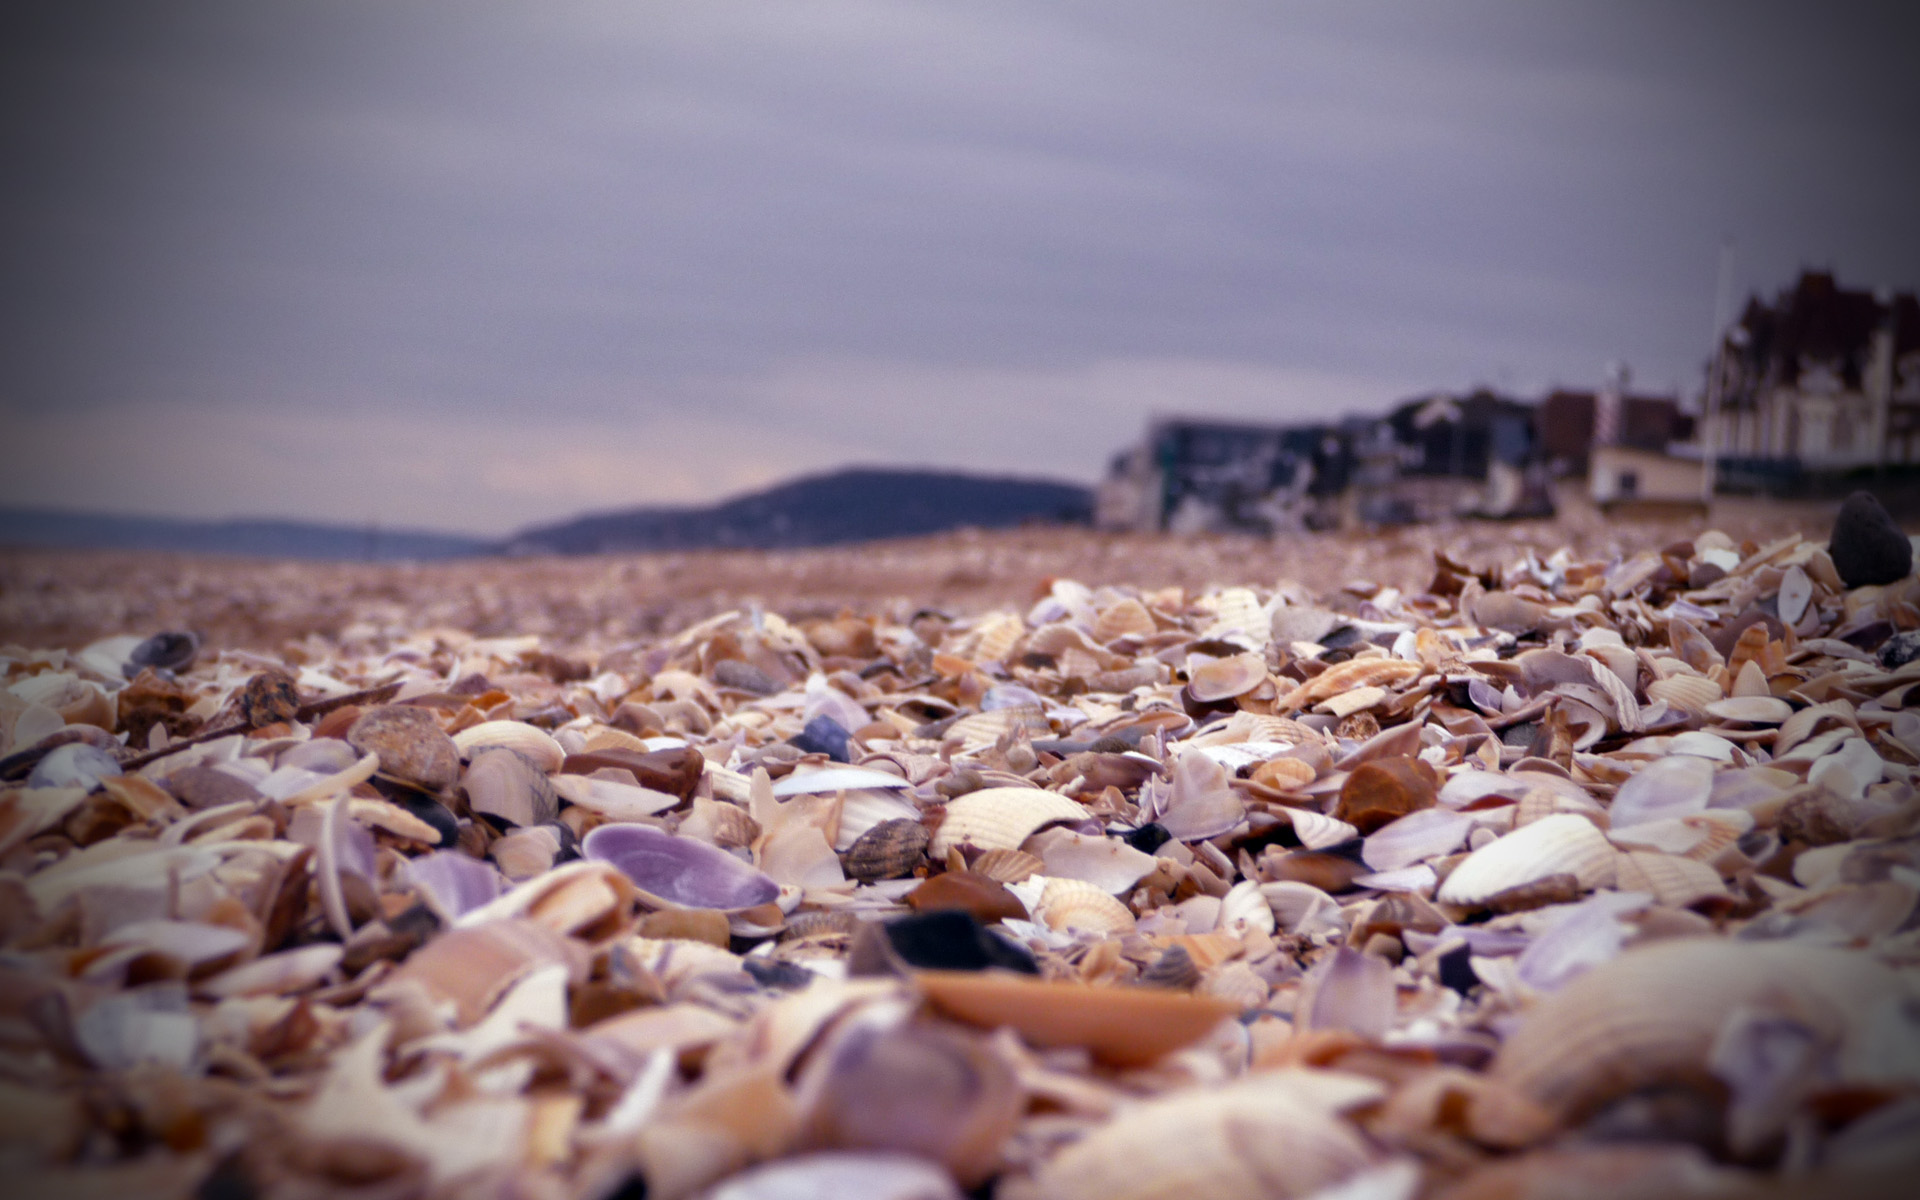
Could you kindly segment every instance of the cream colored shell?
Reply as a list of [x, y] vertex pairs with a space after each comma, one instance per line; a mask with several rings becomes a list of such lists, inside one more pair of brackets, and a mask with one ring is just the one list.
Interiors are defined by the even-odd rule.
[[462, 758], [470, 758], [482, 748], [504, 747], [522, 753], [548, 774], [558, 773], [566, 756], [564, 748], [547, 732], [528, 723], [510, 720], [496, 720], [479, 723], [452, 735], [452, 739]]
[[933, 839], [929, 853], [938, 860], [963, 843], [983, 849], [1016, 849], [1042, 826], [1053, 822], [1085, 819], [1089, 812], [1080, 804], [1060, 794], [1036, 788], [993, 787], [962, 795], [947, 804], [944, 818]]
[[1480, 902], [1502, 891], [1560, 873], [1573, 874], [1585, 888], [1604, 885], [1613, 877], [1615, 852], [1604, 834], [1588, 819], [1571, 813], [1554, 813], [1530, 822], [1472, 852], [1444, 879], [1436, 898], [1444, 903], [1469, 904]]

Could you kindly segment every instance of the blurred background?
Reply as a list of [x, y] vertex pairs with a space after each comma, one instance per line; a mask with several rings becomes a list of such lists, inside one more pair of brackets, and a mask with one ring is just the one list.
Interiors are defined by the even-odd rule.
[[1097, 522], [1110, 530], [1273, 533], [1548, 513], [1570, 501], [1683, 512], [1714, 491], [1824, 504], [1865, 477], [1899, 505], [1920, 454], [1917, 18], [1901, 4], [1117, 3], [224, 3], [14, 3], [0, 17], [3, 119], [0, 541], [16, 545], [121, 545], [343, 558], [807, 544], [1031, 521]]

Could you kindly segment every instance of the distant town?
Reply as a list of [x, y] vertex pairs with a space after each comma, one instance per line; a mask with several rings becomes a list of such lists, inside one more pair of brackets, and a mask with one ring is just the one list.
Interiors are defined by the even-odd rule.
[[1604, 510], [1648, 512], [1702, 510], [1714, 494], [1739, 493], [1820, 498], [1865, 485], [1890, 493], [1896, 509], [1920, 506], [1920, 304], [1912, 292], [1848, 290], [1831, 273], [1808, 271], [1769, 302], [1755, 295], [1709, 353], [1700, 391], [1692, 396], [1637, 394], [1621, 367], [1595, 392], [1561, 389], [1530, 401], [1484, 389], [1414, 396], [1383, 415], [1349, 417], [1331, 424], [1272, 425], [1171, 415], [1151, 422], [1142, 440], [1117, 454], [1095, 496], [1094, 524], [1107, 530], [1280, 532], [1394, 525], [1457, 517], [1504, 519], [1550, 516], [1563, 489], [1580, 486]]

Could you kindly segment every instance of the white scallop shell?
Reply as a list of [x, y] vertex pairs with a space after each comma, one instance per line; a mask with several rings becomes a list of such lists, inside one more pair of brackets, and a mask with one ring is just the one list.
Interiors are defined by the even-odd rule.
[[1436, 898], [1444, 903], [1469, 904], [1480, 902], [1504, 890], [1560, 873], [1572, 874], [1587, 888], [1604, 885], [1613, 875], [1616, 852], [1596, 826], [1584, 817], [1569, 813], [1555, 813], [1526, 824], [1471, 853], [1443, 880]]
[[1090, 816], [1083, 806], [1060, 794], [1036, 788], [996, 787], [983, 789], [957, 797], [946, 805], [944, 819], [936, 832], [928, 851], [936, 859], [944, 858], [950, 850], [964, 843], [984, 849], [1016, 849], [1043, 825], [1060, 821], [1080, 821]]
[[1676, 855], [1643, 851], [1631, 851], [1622, 854], [1617, 863], [1615, 886], [1622, 891], [1638, 891], [1652, 893], [1657, 903], [1672, 907], [1683, 908], [1703, 900], [1728, 895], [1719, 873], [1702, 861]]
[[1050, 878], [1046, 882], [1034, 915], [1050, 928], [1061, 931], [1074, 930], [1105, 935], [1131, 932], [1136, 924], [1130, 909], [1096, 884], [1076, 879]]

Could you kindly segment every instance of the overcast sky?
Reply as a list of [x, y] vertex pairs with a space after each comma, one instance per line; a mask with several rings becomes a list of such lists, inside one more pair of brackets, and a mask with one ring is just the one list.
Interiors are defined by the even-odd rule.
[[1859, 286], [1920, 284], [1920, 24], [1898, 4], [1051, 2], [305, 3], [14, 3], [0, 17], [0, 502], [189, 516], [281, 515], [494, 533], [588, 509], [709, 500], [833, 465], [904, 463], [1092, 480], [1155, 411], [1295, 421], [1384, 408], [1416, 392], [1490, 384], [1529, 397], [1557, 383], [1593, 387], [1616, 360], [1646, 389], [1695, 391], [1711, 333], [1720, 241], [1735, 239], [1738, 293], [1780, 290], [1807, 264]]

